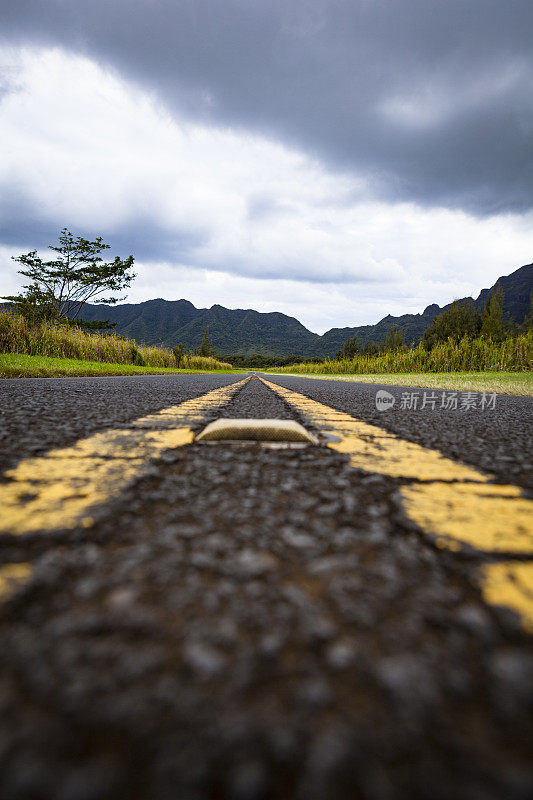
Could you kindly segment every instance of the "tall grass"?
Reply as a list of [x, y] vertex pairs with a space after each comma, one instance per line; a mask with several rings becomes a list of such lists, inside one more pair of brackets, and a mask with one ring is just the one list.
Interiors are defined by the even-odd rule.
[[529, 331], [527, 333], [507, 338], [501, 342], [494, 342], [485, 338], [470, 339], [466, 337], [458, 342], [449, 341], [437, 345], [430, 350], [425, 349], [421, 343], [413, 349], [391, 351], [371, 356], [360, 355], [350, 359], [328, 359], [320, 363], [301, 363], [275, 369], [276, 372], [289, 373], [334, 374], [440, 373], [451, 372], [487, 372], [504, 371], [508, 372], [531, 371], [533, 367], [533, 332]]
[[[176, 368], [176, 362], [172, 352], [162, 347], [139, 346], [132, 340], [113, 334], [88, 333], [75, 326], [61, 325], [46, 322], [30, 326], [22, 316], [5, 310], [0, 310], [0, 352], [6, 353], [34, 355], [62, 358], [68, 358], [111, 363], [166, 368]], [[210, 370], [231, 368], [231, 364], [208, 357], [184, 355], [179, 368]]]

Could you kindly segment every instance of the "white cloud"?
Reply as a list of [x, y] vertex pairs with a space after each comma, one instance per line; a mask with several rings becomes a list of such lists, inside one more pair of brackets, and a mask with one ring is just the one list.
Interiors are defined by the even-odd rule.
[[44, 228], [58, 232], [64, 225], [81, 234], [93, 231], [114, 245], [119, 240], [121, 254], [137, 253], [140, 275], [128, 299], [135, 301], [160, 296], [170, 299], [184, 297], [203, 307], [213, 303], [287, 312], [319, 332], [333, 326], [372, 323], [387, 313], [421, 311], [429, 302], [444, 302], [479, 290], [532, 258], [533, 245], [532, 217], [506, 216], [476, 219], [463, 212], [441, 209], [427, 210], [412, 204], [381, 204], [371, 200], [371, 188], [358, 176], [329, 172], [317, 160], [266, 138], [235, 130], [193, 124], [185, 119], [173, 118], [152, 98], [90, 60], [57, 50], [17, 51], [3, 49], [0, 58], [15, 88], [2, 98], [0, 175], [5, 219], [0, 224], [15, 246], [0, 248], [0, 270], [6, 292], [15, 290], [14, 266], [7, 256], [32, 248], [35, 232]]

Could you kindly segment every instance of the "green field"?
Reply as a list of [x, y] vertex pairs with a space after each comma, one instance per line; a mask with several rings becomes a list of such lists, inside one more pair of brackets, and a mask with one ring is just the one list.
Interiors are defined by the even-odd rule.
[[385, 384], [435, 389], [483, 392], [527, 396], [533, 396], [533, 376], [531, 372], [452, 372], [448, 373], [415, 373], [336, 375], [335, 374], [287, 373], [295, 376], [326, 380], [338, 380], [362, 383]]
[[[129, 364], [120, 364], [64, 358], [58, 358], [17, 354], [0, 353], [0, 378], [76, 376], [135, 375], [140, 374], [204, 373], [208, 370], [193, 369], [162, 368], [146, 366], [136, 366]], [[221, 369], [209, 370], [210, 373], [224, 373], [241, 372], [245, 370]]]

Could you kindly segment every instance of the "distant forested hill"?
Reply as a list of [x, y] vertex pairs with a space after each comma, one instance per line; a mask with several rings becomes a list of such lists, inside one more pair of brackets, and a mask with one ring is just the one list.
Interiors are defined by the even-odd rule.
[[[388, 315], [374, 325], [370, 325], [331, 329], [321, 336], [310, 331], [294, 318], [281, 313], [263, 313], [248, 309], [228, 309], [217, 304], [208, 309], [198, 309], [187, 300], [167, 301], [160, 298], [137, 304], [123, 304], [115, 306], [85, 304], [81, 314], [87, 320], [108, 319], [117, 323], [117, 332], [135, 339], [138, 343], [161, 344], [170, 347], [182, 342], [187, 350], [199, 346], [207, 325], [217, 352], [224, 354], [246, 354], [259, 353], [276, 356], [300, 355], [306, 357], [332, 355], [340, 349], [347, 338], [357, 335], [361, 345], [370, 340], [384, 342], [392, 323], [400, 329], [407, 344], [418, 342], [436, 314], [449, 306], [430, 305], [420, 314], [408, 314], [397, 317]], [[504, 311], [509, 319], [520, 324], [529, 310], [530, 294], [533, 290], [533, 263], [499, 279], [504, 292]], [[491, 288], [482, 290], [475, 303], [478, 308], [483, 309]]]
[[[388, 315], [374, 325], [331, 329], [321, 337], [328, 354], [336, 353], [348, 338], [357, 335], [360, 344], [364, 344], [369, 340], [379, 343], [384, 341], [392, 324], [402, 331], [405, 343], [409, 345], [420, 341], [426, 328], [430, 325], [435, 316], [452, 304], [441, 306], [434, 304], [427, 307], [422, 314], [408, 314], [397, 317]], [[519, 268], [508, 276], [503, 276], [498, 280], [504, 291], [504, 314], [507, 320], [521, 324], [529, 310], [530, 304], [530, 295], [533, 290], [533, 263]], [[479, 310], [483, 310], [494, 286], [481, 291], [474, 303]]]
[[219, 353], [262, 353], [270, 355], [315, 354], [321, 338], [318, 334], [312, 333], [294, 318], [278, 312], [263, 313], [248, 309], [228, 309], [217, 304], [208, 309], [198, 309], [191, 303], [185, 300], [171, 301], [156, 299], [137, 304], [127, 304], [114, 306], [85, 304], [80, 315], [87, 320], [108, 319], [117, 323], [117, 332], [135, 339], [138, 343], [151, 344], [162, 344], [167, 347], [172, 347], [182, 342], [187, 350], [200, 345], [207, 325], [215, 347]]

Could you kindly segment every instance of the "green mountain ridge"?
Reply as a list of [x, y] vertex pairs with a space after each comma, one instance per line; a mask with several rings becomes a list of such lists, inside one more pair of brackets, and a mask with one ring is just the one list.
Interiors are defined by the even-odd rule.
[[[116, 332], [135, 339], [138, 344], [174, 346], [182, 342], [187, 351], [199, 346], [207, 326], [215, 347], [219, 353], [248, 355], [255, 353], [272, 356], [284, 356], [321, 357], [334, 355], [343, 345], [347, 338], [356, 335], [363, 346], [368, 340], [383, 342], [393, 324], [401, 331], [407, 344], [417, 343], [436, 315], [452, 304], [440, 307], [436, 304], [429, 305], [421, 314], [407, 314], [396, 317], [387, 315], [374, 325], [334, 328], [321, 335], [311, 332], [295, 318], [279, 312], [264, 313], [249, 309], [229, 309], [217, 304], [209, 308], [197, 308], [187, 300], [170, 301], [159, 298], [136, 304], [102, 305], [85, 304], [80, 315], [87, 320], [109, 319], [117, 323]], [[504, 292], [504, 312], [508, 319], [520, 324], [529, 310], [530, 294], [533, 290], [533, 264], [528, 264], [499, 279]], [[479, 310], [483, 308], [493, 287], [481, 291], [474, 303]]]

